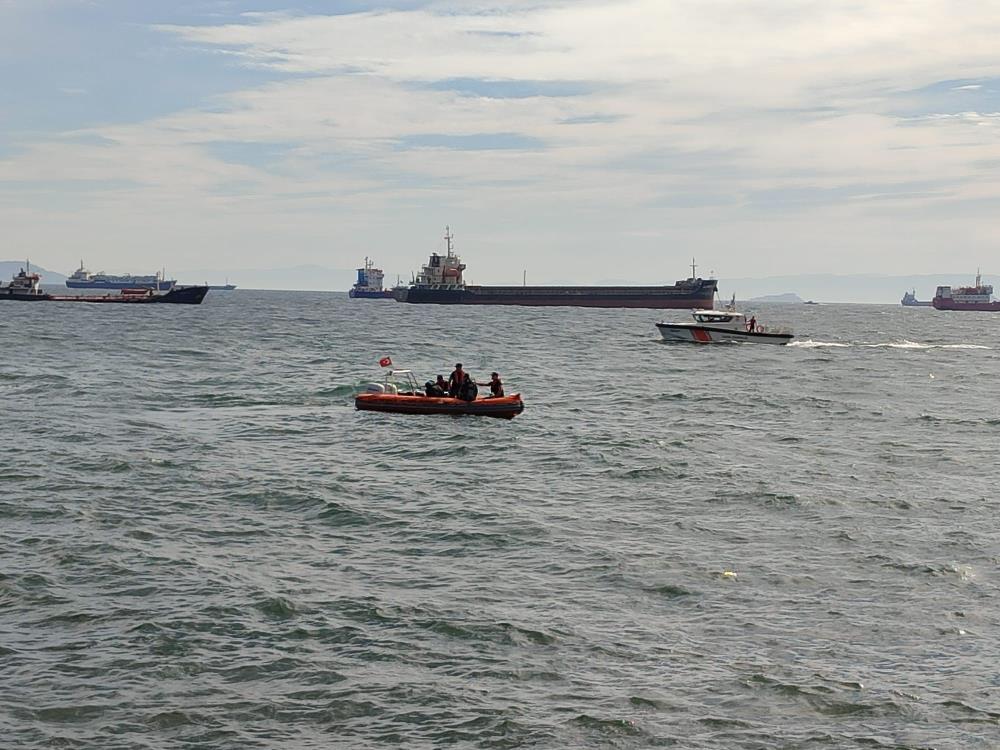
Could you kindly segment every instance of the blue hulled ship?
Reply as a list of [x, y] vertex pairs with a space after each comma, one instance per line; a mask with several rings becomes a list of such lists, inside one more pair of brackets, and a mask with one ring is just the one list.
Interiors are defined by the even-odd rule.
[[385, 299], [393, 299], [393, 292], [383, 288], [384, 273], [381, 269], [375, 268], [373, 262], [366, 257], [364, 267], [357, 269], [357, 281], [349, 292], [350, 298]]

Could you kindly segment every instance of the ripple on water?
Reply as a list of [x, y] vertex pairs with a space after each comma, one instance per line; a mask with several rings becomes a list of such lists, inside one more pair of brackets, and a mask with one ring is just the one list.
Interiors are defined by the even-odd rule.
[[[793, 346], [779, 348], [657, 346], [649, 310], [456, 309], [350, 301], [344, 295], [247, 292], [210, 298], [196, 310], [125, 311], [9, 308], [0, 327], [5, 352], [32, 341], [32, 361], [0, 364], [8, 442], [0, 456], [0, 697], [4, 738], [10, 747], [318, 747], [849, 748], [990, 747], [1000, 716], [996, 690], [996, 485], [1000, 479], [988, 437], [1000, 424], [993, 405], [1000, 333], [981, 319], [925, 312], [915, 334], [912, 310], [866, 306], [772, 307], [764, 316], [801, 331]], [[386, 354], [424, 378], [462, 360], [478, 377], [497, 368], [528, 405], [516, 420], [400, 418], [355, 412], [353, 393], [381, 373], [376, 362]]]

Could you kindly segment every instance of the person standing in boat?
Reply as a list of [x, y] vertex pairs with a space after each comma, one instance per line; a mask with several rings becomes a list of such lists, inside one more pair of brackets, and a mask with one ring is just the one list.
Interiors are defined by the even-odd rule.
[[490, 381], [486, 383], [481, 383], [478, 385], [489, 386], [491, 393], [490, 398], [504, 397], [504, 391], [502, 382], [498, 373], [496, 372], [492, 372]]
[[755, 332], [756, 328], [756, 320], [755, 316], [751, 316], [751, 317], [748, 323], [748, 332]]
[[465, 380], [467, 373], [464, 372], [463, 367], [461, 363], [456, 363], [454, 371], [450, 374], [447, 386], [447, 393], [452, 397], [458, 397]]

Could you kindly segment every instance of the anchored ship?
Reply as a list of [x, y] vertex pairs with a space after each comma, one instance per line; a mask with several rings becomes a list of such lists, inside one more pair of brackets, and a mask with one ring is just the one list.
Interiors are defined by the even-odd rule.
[[136, 276], [129, 274], [117, 276], [101, 272], [93, 274], [86, 270], [82, 261], [80, 267], [68, 277], [65, 283], [68, 288], [122, 289], [149, 288], [158, 291], [167, 291], [176, 285], [176, 280], [165, 279], [164, 274], [159, 272], [153, 275]]
[[993, 286], [981, 284], [981, 273], [977, 270], [975, 286], [971, 287], [959, 287], [954, 289], [950, 286], [938, 286], [932, 303], [934, 308], [940, 310], [1000, 311], [1000, 301], [993, 300]]
[[604, 307], [608, 308], [709, 309], [713, 307], [717, 284], [716, 279], [703, 279], [696, 277], [696, 266], [692, 261], [692, 276], [673, 285], [648, 286], [481, 286], [464, 284], [463, 275], [466, 266], [454, 251], [450, 228], [446, 228], [446, 255], [434, 253], [410, 286], [397, 288], [394, 293], [397, 301], [412, 303]]
[[901, 301], [901, 305], [906, 306], [923, 306], [930, 307], [933, 303], [930, 301], [921, 301], [916, 298], [914, 290], [907, 292], [905, 292]]
[[174, 287], [162, 293], [157, 293], [147, 286], [120, 290], [119, 294], [89, 295], [55, 295], [42, 291], [40, 284], [40, 274], [30, 272], [30, 265], [26, 263], [26, 269], [22, 268], [9, 284], [0, 284], [0, 300], [72, 302], [137, 304], [148, 303], [201, 304], [208, 291], [208, 286], [194, 286]]
[[384, 289], [383, 284], [384, 273], [381, 269], [375, 268], [373, 262], [366, 257], [364, 266], [357, 269], [357, 280], [349, 292], [349, 297], [354, 298], [377, 299], [393, 298], [393, 291]]

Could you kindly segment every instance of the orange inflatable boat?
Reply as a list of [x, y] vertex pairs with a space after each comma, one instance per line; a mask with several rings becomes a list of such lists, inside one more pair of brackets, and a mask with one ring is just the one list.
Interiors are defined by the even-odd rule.
[[390, 370], [386, 375], [384, 383], [370, 383], [365, 393], [358, 394], [355, 398], [356, 409], [361, 410], [408, 414], [440, 414], [488, 416], [507, 419], [511, 419], [525, 410], [520, 394], [500, 397], [479, 397], [472, 401], [449, 397], [427, 396], [419, 387], [410, 370]]
[[363, 393], [355, 397], [356, 409], [362, 410], [410, 414], [442, 414], [487, 416], [510, 419], [522, 412], [525, 406], [519, 394], [494, 398], [480, 397], [473, 401], [466, 401], [450, 397], [430, 397], [423, 395], [380, 393]]

